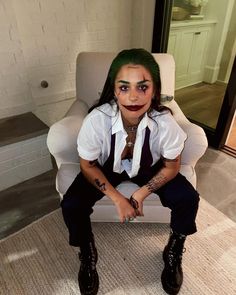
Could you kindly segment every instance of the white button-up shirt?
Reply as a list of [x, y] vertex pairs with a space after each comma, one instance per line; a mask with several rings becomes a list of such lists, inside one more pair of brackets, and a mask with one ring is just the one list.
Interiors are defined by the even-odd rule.
[[186, 135], [177, 123], [171, 114], [167, 111], [160, 113], [156, 111], [152, 111], [151, 114], [145, 114], [140, 122], [138, 126], [134, 148], [132, 161], [125, 160], [121, 161], [121, 156], [126, 144], [126, 139], [128, 135], [124, 128], [121, 113], [117, 108], [116, 104], [111, 105], [107, 103], [90, 112], [84, 120], [78, 136], [77, 142], [78, 152], [80, 157], [89, 161], [98, 160], [99, 164], [103, 165], [109, 156], [111, 145], [111, 135], [116, 134], [114, 158], [113, 171], [121, 174], [125, 169], [130, 178], [136, 176], [140, 167], [141, 153], [144, 140], [146, 127], [149, 127], [150, 131], [150, 139], [149, 144], [153, 159], [153, 166], [160, 158], [162, 156], [168, 159], [175, 159], [181, 152], [184, 146], [184, 142], [186, 139]]

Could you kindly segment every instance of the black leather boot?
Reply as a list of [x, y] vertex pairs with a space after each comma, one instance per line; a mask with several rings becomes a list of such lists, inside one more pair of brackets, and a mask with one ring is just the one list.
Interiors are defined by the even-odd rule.
[[98, 274], [96, 269], [96, 265], [98, 257], [96, 248], [93, 240], [86, 246], [80, 247], [79, 260], [80, 258], [81, 263], [79, 272], [78, 277], [80, 291], [82, 295], [95, 295], [98, 293], [99, 285], [99, 279]]
[[169, 240], [167, 245], [164, 250], [163, 255], [163, 259], [165, 264], [164, 269], [162, 273], [161, 278], [163, 288], [167, 294], [173, 295], [178, 294], [179, 291], [181, 287], [183, 281], [182, 262], [182, 255], [184, 248], [184, 244], [186, 237], [186, 236], [179, 234], [171, 232]]

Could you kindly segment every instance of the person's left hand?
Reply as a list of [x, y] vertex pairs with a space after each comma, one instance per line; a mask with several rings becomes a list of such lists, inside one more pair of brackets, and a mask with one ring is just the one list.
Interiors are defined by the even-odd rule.
[[139, 216], [144, 216], [143, 211], [143, 199], [138, 193], [138, 191], [134, 192], [130, 198], [130, 203], [135, 210], [136, 215]]

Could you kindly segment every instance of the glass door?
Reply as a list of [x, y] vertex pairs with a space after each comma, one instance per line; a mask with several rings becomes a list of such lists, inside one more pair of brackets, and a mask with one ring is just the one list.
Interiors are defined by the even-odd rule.
[[[176, 64], [176, 85], [175, 98], [186, 116], [191, 120], [204, 128], [210, 144], [215, 147], [219, 147], [225, 143], [223, 141], [227, 127], [229, 131], [228, 121], [235, 108], [233, 101], [235, 100], [235, 93], [233, 88], [232, 71], [236, 48], [236, 20], [233, 16], [236, 12], [236, 5], [233, 0], [222, 1], [220, 0], [203, 0], [199, 1], [185, 0], [176, 0], [174, 1], [156, 1], [156, 11], [153, 34], [153, 52], [166, 52], [170, 53], [174, 56]], [[158, 33], [162, 37], [156, 37]]]

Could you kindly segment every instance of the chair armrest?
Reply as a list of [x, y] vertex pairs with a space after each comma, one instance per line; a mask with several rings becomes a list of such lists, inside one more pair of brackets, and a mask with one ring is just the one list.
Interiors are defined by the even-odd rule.
[[87, 104], [84, 100], [80, 99], [76, 99], [71, 106], [67, 112], [65, 116], [65, 117], [72, 116], [79, 116], [84, 118], [87, 115], [88, 111], [89, 108]]
[[208, 146], [208, 143], [204, 130], [199, 126], [190, 122], [184, 122], [180, 123], [179, 122], [180, 127], [184, 130], [187, 135], [187, 140], [186, 140], [184, 149], [181, 156], [181, 164], [184, 165], [190, 165], [194, 167], [199, 159], [203, 156]]
[[202, 157], [206, 150], [208, 145], [207, 139], [204, 130], [199, 126], [190, 122], [186, 117], [175, 100], [174, 99], [170, 101], [163, 103], [165, 105], [171, 109], [173, 113], [173, 115], [175, 119], [179, 125], [185, 132], [187, 135], [187, 140], [186, 140], [184, 149], [181, 156], [181, 165], [190, 165], [194, 168], [198, 160]]
[[51, 154], [53, 155], [56, 161], [58, 169], [62, 163], [79, 163], [79, 158], [77, 150], [77, 137], [83, 121], [84, 117], [80, 116], [68, 116], [57, 122], [50, 127], [49, 132], [47, 138], [47, 145]]
[[83, 121], [88, 112], [88, 107], [86, 103], [81, 99], [77, 99], [72, 105], [66, 115], [63, 119], [57, 122], [50, 127], [47, 139], [47, 143], [50, 153], [55, 157], [56, 162], [59, 169], [62, 163], [78, 163], [79, 159], [77, 149], [77, 137]]

